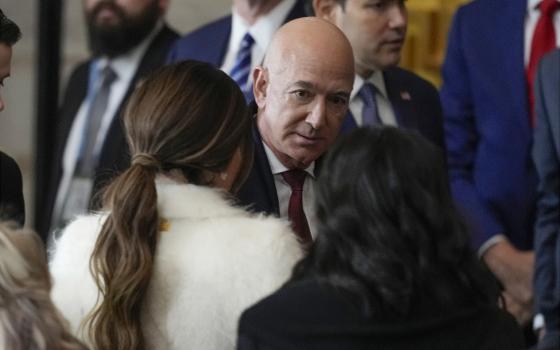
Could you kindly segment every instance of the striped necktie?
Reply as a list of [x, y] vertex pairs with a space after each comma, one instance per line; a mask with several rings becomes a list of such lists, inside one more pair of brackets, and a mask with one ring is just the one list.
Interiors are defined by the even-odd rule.
[[251, 69], [251, 53], [253, 45], [255, 41], [254, 40], [250, 33], [246, 33], [242, 40], [234, 65], [230, 72], [231, 77], [238, 85], [248, 100], [252, 99], [251, 83], [249, 77]]

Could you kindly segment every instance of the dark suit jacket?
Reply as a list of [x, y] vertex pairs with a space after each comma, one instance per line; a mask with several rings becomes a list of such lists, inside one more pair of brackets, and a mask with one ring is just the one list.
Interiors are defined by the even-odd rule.
[[492, 236], [503, 232], [517, 249], [532, 249], [537, 178], [531, 156], [532, 130], [530, 124], [524, 58], [524, 23], [527, 4], [526, 0], [475, 0], [458, 9], [449, 35], [447, 53], [443, 67], [443, 83], [441, 94], [451, 187], [457, 203], [470, 224], [473, 236], [473, 244], [477, 248]]
[[401, 350], [407, 349], [454, 350], [519, 350], [524, 348], [523, 336], [514, 319], [510, 315], [496, 307], [473, 307], [465, 310], [461, 309], [449, 310], [445, 316], [433, 317], [424, 317], [412, 316], [404, 321], [394, 321], [374, 320], [363, 315], [354, 304], [351, 296], [330, 286], [321, 285], [313, 280], [303, 280], [289, 285], [245, 311], [241, 317], [239, 327], [238, 350], [366, 350], [382, 349]]
[[[443, 128], [443, 121], [441, 105], [438, 91], [432, 84], [413, 73], [397, 67], [386, 69], [383, 74], [388, 96], [394, 110], [397, 121], [399, 127], [415, 130], [445, 151]], [[349, 111], [341, 128], [341, 132], [345, 133], [357, 127], [354, 117]]]
[[[126, 101], [141, 78], [163, 64], [170, 45], [179, 37], [177, 33], [165, 25], [152, 41], [142, 59], [126, 94], [117, 111], [108, 132], [100, 154], [99, 164], [94, 179], [93, 196], [118, 173], [129, 165], [129, 154], [122, 128], [120, 116], [124, 108]], [[67, 140], [75, 117], [87, 93], [87, 89], [90, 66], [92, 61], [90, 60], [79, 65], [71, 75], [57, 120], [57, 144], [53, 158], [55, 163], [48, 181], [50, 185], [47, 189], [46, 200], [43, 213], [37, 213], [39, 219], [37, 228], [43, 238], [47, 236], [59, 186], [63, 174], [62, 161]], [[97, 203], [91, 203], [94, 208]]]
[[[218, 67], [222, 65], [229, 43], [231, 28], [231, 14], [201, 27], [183, 37], [175, 43], [169, 53], [167, 60], [169, 62], [175, 62], [190, 59], [206, 62]], [[287, 22], [297, 18], [306, 16], [304, 5], [306, 1], [300, 0], [296, 0], [296, 3], [289, 13], [284, 22]]]
[[560, 341], [560, 50], [557, 50], [543, 58], [539, 67], [535, 84], [536, 111], [537, 119], [533, 152], [533, 156], [539, 177], [538, 196], [538, 210], [535, 231], [535, 285], [537, 310], [544, 315], [548, 335], [555, 334], [557, 347]]
[[25, 219], [25, 213], [24, 200], [22, 190], [22, 178], [20, 170], [18, 166], [14, 160], [3, 152], [0, 152], [0, 220], [12, 221], [13, 220], [23, 226]]
[[[279, 205], [278, 198], [273, 176], [271, 170], [261, 137], [257, 127], [256, 122], [254, 122], [252, 131], [253, 135], [254, 155], [253, 164], [247, 179], [239, 191], [237, 197], [241, 205], [248, 206], [251, 211], [258, 212], [262, 212], [279, 216]], [[252, 104], [253, 111], [256, 112], [256, 106]]]

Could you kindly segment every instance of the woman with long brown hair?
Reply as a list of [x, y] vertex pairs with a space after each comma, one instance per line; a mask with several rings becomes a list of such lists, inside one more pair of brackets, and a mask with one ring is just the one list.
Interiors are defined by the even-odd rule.
[[110, 184], [104, 194], [104, 209], [102, 213], [80, 218], [70, 225], [57, 242], [51, 268], [55, 281], [53, 298], [79, 337], [97, 349], [234, 349], [236, 322], [243, 309], [280, 286], [287, 278], [301, 251], [287, 223], [274, 218], [255, 216], [231, 205], [227, 193], [234, 193], [245, 178], [252, 158], [251, 121], [241, 90], [225, 73], [205, 63], [186, 61], [154, 71], [133, 94], [124, 115], [124, 126], [132, 157], [131, 166]]

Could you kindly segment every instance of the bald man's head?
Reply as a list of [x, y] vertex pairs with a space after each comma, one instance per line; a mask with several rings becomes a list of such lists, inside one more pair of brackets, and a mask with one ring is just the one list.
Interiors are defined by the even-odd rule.
[[349, 97], [353, 86], [354, 72], [354, 62], [351, 45], [343, 34], [336, 26], [319, 18], [305, 17], [287, 23], [277, 31], [267, 51], [263, 65], [255, 68], [253, 74], [255, 100], [258, 106], [257, 123], [263, 141], [287, 168], [306, 167], [324, 153], [336, 138], [348, 108]]

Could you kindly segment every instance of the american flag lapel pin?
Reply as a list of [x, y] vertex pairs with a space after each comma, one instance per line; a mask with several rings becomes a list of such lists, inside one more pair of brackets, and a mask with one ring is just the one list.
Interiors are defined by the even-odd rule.
[[401, 91], [400, 94], [401, 99], [404, 100], [409, 101], [411, 100], [411, 96], [409, 92], [407, 91]]

